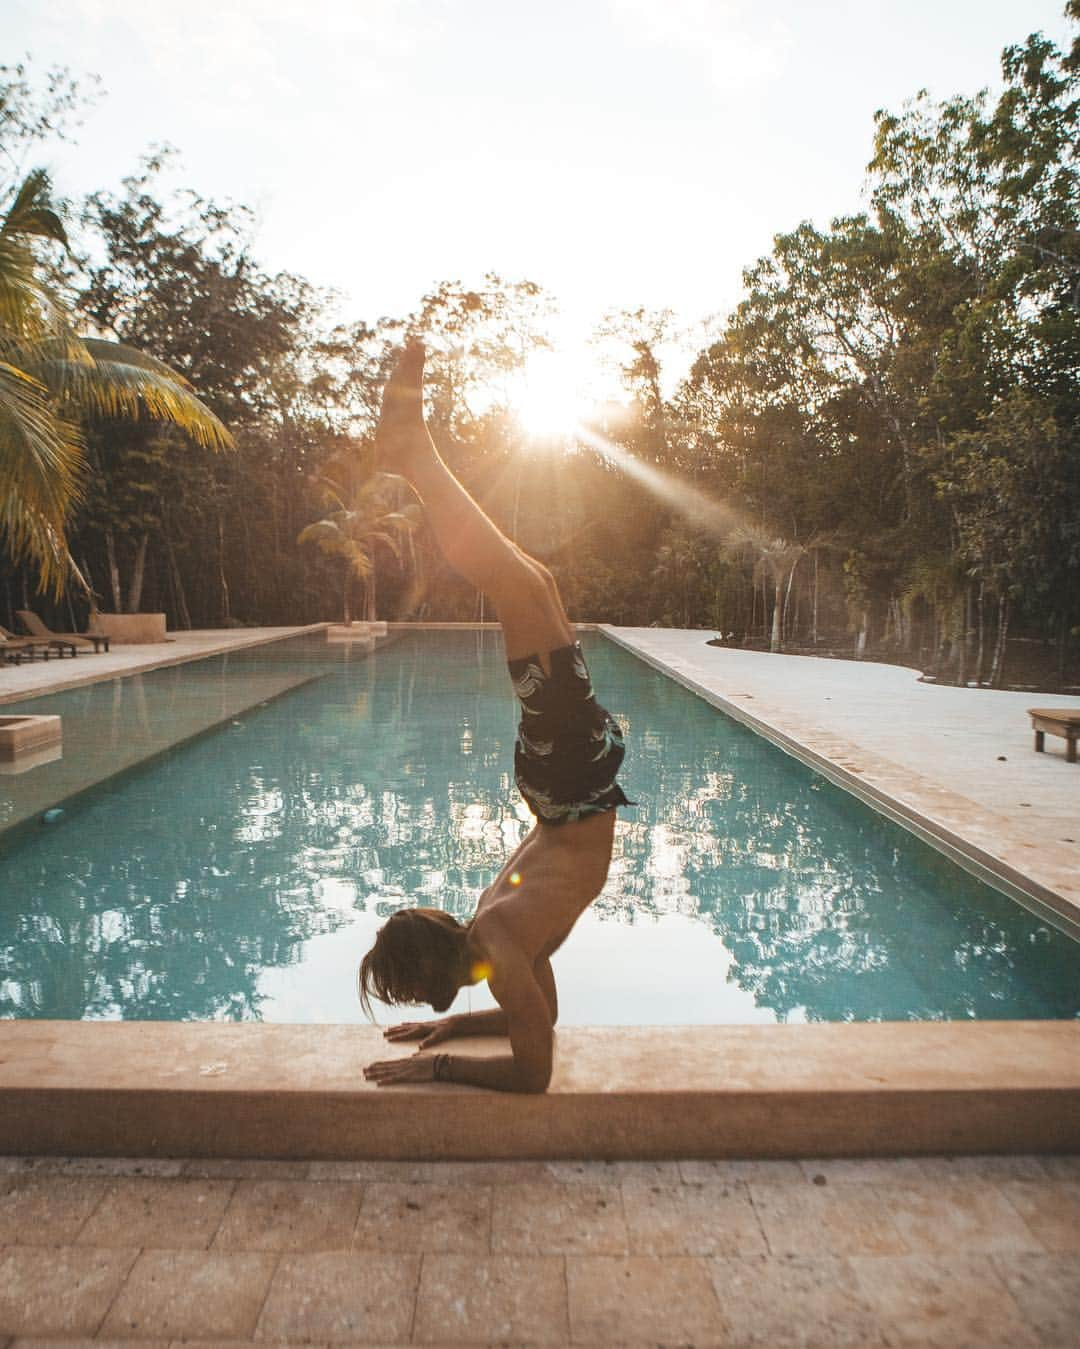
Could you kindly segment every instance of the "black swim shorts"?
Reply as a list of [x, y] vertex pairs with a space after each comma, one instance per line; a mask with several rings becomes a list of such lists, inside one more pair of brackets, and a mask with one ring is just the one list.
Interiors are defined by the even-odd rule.
[[551, 674], [546, 675], [537, 656], [509, 661], [511, 680], [523, 710], [515, 745], [515, 780], [529, 809], [545, 824], [563, 824], [630, 803], [615, 780], [625, 752], [622, 729], [595, 699], [587, 666], [579, 643], [550, 652]]

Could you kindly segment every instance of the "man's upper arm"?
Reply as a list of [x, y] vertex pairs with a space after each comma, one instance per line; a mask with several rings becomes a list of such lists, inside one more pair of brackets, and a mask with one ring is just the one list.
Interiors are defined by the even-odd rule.
[[545, 1091], [551, 1078], [553, 1051], [552, 1016], [548, 1003], [531, 967], [525, 958], [515, 952], [495, 958], [492, 976], [489, 980], [490, 990], [507, 1014], [508, 1030], [516, 1070], [524, 1090], [539, 1092]]
[[541, 957], [534, 964], [533, 968], [535, 977], [548, 1005], [552, 1027], [556, 1024], [558, 1019], [558, 1008], [557, 989], [549, 958]]

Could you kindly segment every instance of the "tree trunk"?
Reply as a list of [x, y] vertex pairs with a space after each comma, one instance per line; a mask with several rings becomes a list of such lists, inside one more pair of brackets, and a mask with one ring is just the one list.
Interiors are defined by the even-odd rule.
[[855, 652], [856, 657], [860, 659], [865, 655], [868, 642], [869, 616], [869, 610], [864, 608], [861, 612], [860, 617], [860, 625], [858, 634], [856, 639]]
[[1004, 673], [1005, 653], [1009, 619], [1009, 609], [1007, 597], [1003, 592], [999, 597], [998, 614], [998, 628], [989, 683], [991, 688], [1000, 688]]
[[376, 617], [376, 573], [374, 567], [365, 582], [366, 614], [368, 622], [374, 622]]
[[770, 652], [780, 652], [782, 645], [782, 631], [783, 593], [781, 580], [778, 576], [774, 582], [775, 588], [775, 597], [772, 620], [772, 628], [770, 642]]
[[812, 618], [812, 643], [815, 647], [818, 642], [819, 594], [819, 554], [815, 550], [814, 559], [814, 572]]
[[1059, 623], [1059, 631], [1057, 643], [1057, 676], [1059, 682], [1064, 683], [1066, 668], [1066, 655], [1069, 633], [1069, 618], [1067, 605], [1063, 603]]
[[[784, 600], [784, 616], [788, 618], [788, 638], [792, 636], [790, 619], [791, 609], [791, 599], [793, 583], [795, 574], [798, 564], [798, 559], [795, 560], [789, 572]], [[783, 641], [783, 624], [781, 630], [781, 641]]]
[[977, 687], [982, 687], [985, 649], [985, 582], [980, 579], [977, 607], [977, 647], [974, 672], [974, 681]]
[[346, 563], [344, 573], [343, 596], [343, 622], [347, 627], [351, 622], [350, 597], [352, 585], [352, 569], [351, 564]]
[[219, 510], [217, 521], [218, 529], [218, 565], [221, 602], [221, 622], [227, 625], [231, 618], [230, 592], [225, 571], [224, 548], [224, 533], [223, 518]]
[[175, 622], [174, 626], [188, 630], [193, 627], [180, 572], [168, 526], [168, 516], [163, 517], [162, 540], [164, 544], [167, 568], [170, 584]]
[[116, 559], [114, 534], [111, 529], [106, 529], [105, 534], [107, 561], [114, 612], [120, 614], [123, 610], [119, 571]]
[[125, 612], [130, 613], [138, 613], [141, 602], [145, 571], [145, 562], [149, 539], [148, 531], [144, 531], [140, 537], [137, 546]]

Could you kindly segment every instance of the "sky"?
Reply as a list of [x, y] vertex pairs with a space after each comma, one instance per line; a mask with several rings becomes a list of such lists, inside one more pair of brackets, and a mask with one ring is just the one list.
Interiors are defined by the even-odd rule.
[[167, 142], [181, 151], [180, 181], [207, 197], [244, 203], [257, 211], [254, 253], [266, 269], [293, 271], [340, 293], [340, 316], [351, 321], [407, 313], [441, 279], [479, 285], [485, 272], [538, 282], [558, 298], [570, 329], [583, 331], [610, 310], [671, 308], [690, 338], [738, 302], [742, 269], [769, 250], [773, 234], [861, 209], [876, 108], [895, 109], [924, 86], [939, 98], [996, 84], [1001, 48], [1039, 28], [1062, 45], [1068, 32], [1060, 0], [545, 0], [187, 0], [180, 6], [133, 0], [4, 0], [5, 63], [30, 55], [37, 71], [58, 64], [101, 77], [106, 95], [89, 114], [75, 147], [50, 147], [45, 159], [61, 195], [117, 186], [151, 144]]

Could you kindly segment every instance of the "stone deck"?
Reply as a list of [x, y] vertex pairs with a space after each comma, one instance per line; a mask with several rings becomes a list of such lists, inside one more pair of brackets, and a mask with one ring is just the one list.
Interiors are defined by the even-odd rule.
[[786, 1346], [915, 1346], [980, 1349], [1077, 1346], [1080, 1321], [1080, 1157], [934, 1157], [920, 1159], [605, 1163], [601, 1161], [451, 1163], [166, 1161], [0, 1158], [0, 1347], [85, 1342], [159, 1346], [199, 1343], [509, 1344]]

